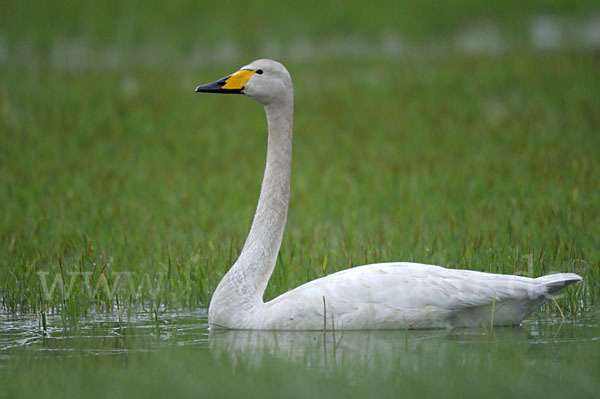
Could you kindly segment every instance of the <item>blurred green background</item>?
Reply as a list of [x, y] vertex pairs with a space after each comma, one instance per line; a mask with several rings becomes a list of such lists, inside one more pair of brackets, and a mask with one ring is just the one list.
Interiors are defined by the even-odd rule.
[[36, 0], [27, 2], [3, 1], [1, 19], [3, 34], [12, 45], [22, 41], [39, 48], [52, 48], [58, 39], [82, 38], [97, 46], [138, 46], [142, 44], [161, 45], [181, 51], [192, 50], [194, 46], [230, 41], [252, 52], [268, 41], [286, 44], [301, 38], [320, 40], [329, 35], [359, 35], [366, 38], [379, 36], [386, 33], [398, 34], [409, 40], [434, 39], [452, 35], [481, 18], [490, 20], [506, 34], [527, 34], [532, 17], [546, 16], [587, 19], [598, 16], [597, 2], [590, 0], [566, 2], [554, 0], [506, 1], [491, 1], [483, 3], [475, 0], [445, 1], [389, 1], [375, 0], [366, 4], [358, 1], [310, 0], [295, 5], [285, 2], [259, 0], [249, 3], [229, 0], [219, 1], [196, 1], [174, 0], [167, 3], [155, 0], [87, 2], [73, 1], [47, 1]]
[[[266, 128], [261, 106], [241, 97], [195, 95], [194, 86], [217, 79], [260, 57], [277, 58], [289, 68], [295, 82], [296, 104], [293, 183], [290, 215], [278, 266], [265, 295], [270, 298], [308, 280], [354, 265], [380, 261], [405, 260], [495, 272], [537, 275], [559, 270], [581, 273], [588, 283], [572, 289], [561, 303], [568, 312], [597, 303], [600, 262], [598, 148], [600, 9], [594, 1], [457, 1], [455, 2], [308, 1], [292, 6], [284, 2], [130, 1], [81, 2], [73, 1], [4, 1], [0, 15], [0, 201], [3, 219], [0, 228], [0, 294], [3, 306], [11, 311], [60, 309], [74, 316], [88, 311], [91, 302], [101, 309], [144, 303], [174, 307], [207, 305], [212, 290], [239, 253], [252, 218], [264, 166]], [[48, 295], [38, 273], [46, 272], [47, 285], [63, 282], [72, 291], [57, 289]], [[130, 271], [131, 285], [117, 276]]]
[[[0, 319], [0, 396], [121, 397], [182, 395], [319, 397], [410, 396], [592, 396], [598, 392], [598, 303], [600, 299], [600, 7], [597, 1], [305, 1], [296, 3], [261, 1], [30, 1], [0, 1]], [[426, 332], [414, 339], [395, 331], [385, 356], [352, 363], [336, 344], [306, 349], [299, 362], [291, 362], [284, 351], [266, 354], [217, 352], [200, 318], [168, 319], [180, 309], [205, 309], [219, 280], [235, 260], [245, 240], [257, 200], [265, 160], [266, 128], [262, 106], [242, 96], [201, 96], [192, 91], [260, 57], [276, 58], [288, 67], [295, 85], [294, 155], [290, 212], [278, 264], [265, 295], [266, 300], [305, 282], [347, 267], [373, 262], [412, 261], [483, 271], [536, 276], [557, 271], [579, 272], [585, 279], [531, 317], [522, 330]], [[195, 347], [179, 347], [178, 334], [192, 337]], [[103, 323], [93, 321], [104, 310]]]

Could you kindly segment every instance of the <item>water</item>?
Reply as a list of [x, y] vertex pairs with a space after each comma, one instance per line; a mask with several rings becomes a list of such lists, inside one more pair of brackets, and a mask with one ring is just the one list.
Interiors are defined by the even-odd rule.
[[16, 353], [32, 353], [42, 357], [104, 356], [125, 355], [171, 348], [187, 348], [191, 350], [204, 351], [233, 358], [260, 359], [264, 353], [303, 364], [325, 364], [338, 361], [366, 365], [375, 360], [379, 363], [393, 363], [400, 354], [423, 353], [441, 354], [463, 347], [479, 347], [483, 349], [490, 344], [501, 342], [523, 346], [527, 350], [534, 348], [551, 348], [557, 345], [574, 345], [585, 342], [600, 342], [600, 313], [589, 311], [576, 320], [564, 320], [560, 317], [528, 320], [518, 327], [442, 330], [346, 331], [275, 332], [243, 331], [209, 331], [205, 309], [194, 311], [139, 312], [121, 317], [117, 314], [95, 313], [80, 319], [75, 326], [70, 326], [57, 314], [46, 316], [46, 330], [40, 315], [20, 315], [0, 314], [0, 368], [5, 366]]
[[47, 315], [45, 330], [40, 315], [0, 315], [0, 397], [155, 397], [186, 397], [193, 394], [208, 397], [307, 397], [356, 398], [367, 397], [438, 397], [486, 397], [491, 396], [546, 397], [596, 397], [600, 386], [600, 311], [590, 311], [573, 320], [551, 317], [528, 320], [521, 326], [512, 328], [402, 331], [328, 331], [296, 332], [208, 331], [206, 310], [190, 311], [137, 312], [126, 315], [95, 313], [77, 320], [76, 329], [59, 315]]
[[87, 317], [83, 317], [74, 325], [65, 324], [60, 314], [46, 315], [46, 327], [44, 331], [42, 319], [39, 315], [0, 315], [0, 359], [10, 358], [11, 350], [24, 350], [45, 353], [71, 355], [75, 353], [103, 356], [107, 355], [149, 351], [175, 346], [208, 347], [208, 324], [205, 310], [171, 312], [139, 312], [119, 318], [119, 314], [93, 313]]

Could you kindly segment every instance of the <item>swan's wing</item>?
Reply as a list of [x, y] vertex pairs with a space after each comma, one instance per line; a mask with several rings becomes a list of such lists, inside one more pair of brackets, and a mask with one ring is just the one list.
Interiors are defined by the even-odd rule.
[[[516, 320], [525, 316], [525, 305], [530, 303], [541, 304], [550, 297], [547, 286], [531, 278], [443, 268], [438, 266], [409, 263], [382, 263], [348, 269], [305, 284], [271, 301], [274, 312], [279, 307], [286, 316], [306, 318], [320, 318], [322, 326], [323, 314], [328, 313], [331, 317], [339, 316], [338, 325], [351, 325], [356, 327], [377, 325], [383, 328], [397, 328], [402, 325], [413, 327], [434, 327], [447, 326], [455, 318], [474, 309], [488, 311], [486, 307], [515, 302], [517, 309], [505, 309], [513, 314], [507, 315]], [[296, 304], [304, 307], [294, 316]]]
[[297, 291], [307, 297], [325, 298], [338, 305], [366, 302], [385, 305], [400, 309], [410, 309], [432, 306], [455, 308], [478, 306], [495, 300], [500, 301], [511, 298], [521, 298], [530, 294], [536, 296], [540, 294], [537, 290], [533, 279], [518, 276], [494, 274], [462, 270], [448, 269], [438, 266], [409, 263], [384, 263], [363, 266], [345, 270], [313, 281], [301, 286], [289, 292]]

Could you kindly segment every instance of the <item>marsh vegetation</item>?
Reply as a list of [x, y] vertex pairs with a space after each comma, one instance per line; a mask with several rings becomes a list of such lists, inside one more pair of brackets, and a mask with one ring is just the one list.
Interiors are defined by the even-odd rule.
[[[70, 396], [111, 390], [122, 397], [131, 393], [246, 393], [307, 396], [418, 393], [470, 392], [476, 394], [499, 392], [563, 396], [574, 391], [591, 396], [599, 388], [598, 306], [600, 298], [600, 88], [598, 11], [593, 2], [478, 3], [363, 4], [358, 2], [306, 2], [292, 10], [283, 5], [238, 8], [233, 2], [173, 2], [151, 5], [134, 2], [93, 4], [9, 2], [0, 15], [0, 294], [2, 328], [0, 382], [8, 396], [45, 391]], [[397, 346], [368, 362], [351, 361], [351, 335], [319, 337], [304, 354], [261, 346], [260, 355], [244, 356], [214, 348], [219, 339], [208, 335], [202, 314], [218, 281], [237, 257], [250, 226], [264, 165], [266, 130], [262, 106], [240, 98], [199, 99], [193, 92], [195, 85], [216, 79], [258, 57], [284, 60], [294, 80], [296, 105], [290, 214], [277, 266], [264, 299], [272, 298], [304, 282], [354, 265], [401, 260], [492, 272], [538, 276], [552, 272], [576, 272], [585, 279], [537, 312], [520, 329], [414, 333], [400, 332], [357, 338], [365, 342], [397, 341]], [[216, 8], [229, 17], [214, 19]], [[305, 338], [291, 338], [296, 349]]]

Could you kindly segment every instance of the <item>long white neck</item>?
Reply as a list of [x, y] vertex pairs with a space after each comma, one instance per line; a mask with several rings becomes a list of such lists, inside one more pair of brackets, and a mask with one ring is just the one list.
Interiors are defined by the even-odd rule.
[[287, 215], [289, 198], [292, 148], [293, 96], [287, 101], [266, 105], [265, 109], [268, 125], [268, 142], [266, 166], [255, 216], [248, 236], [240, 256], [219, 284], [212, 298], [209, 311], [209, 323], [224, 323], [236, 314], [247, 312], [263, 304], [262, 296], [275, 266], [284, 231]]

